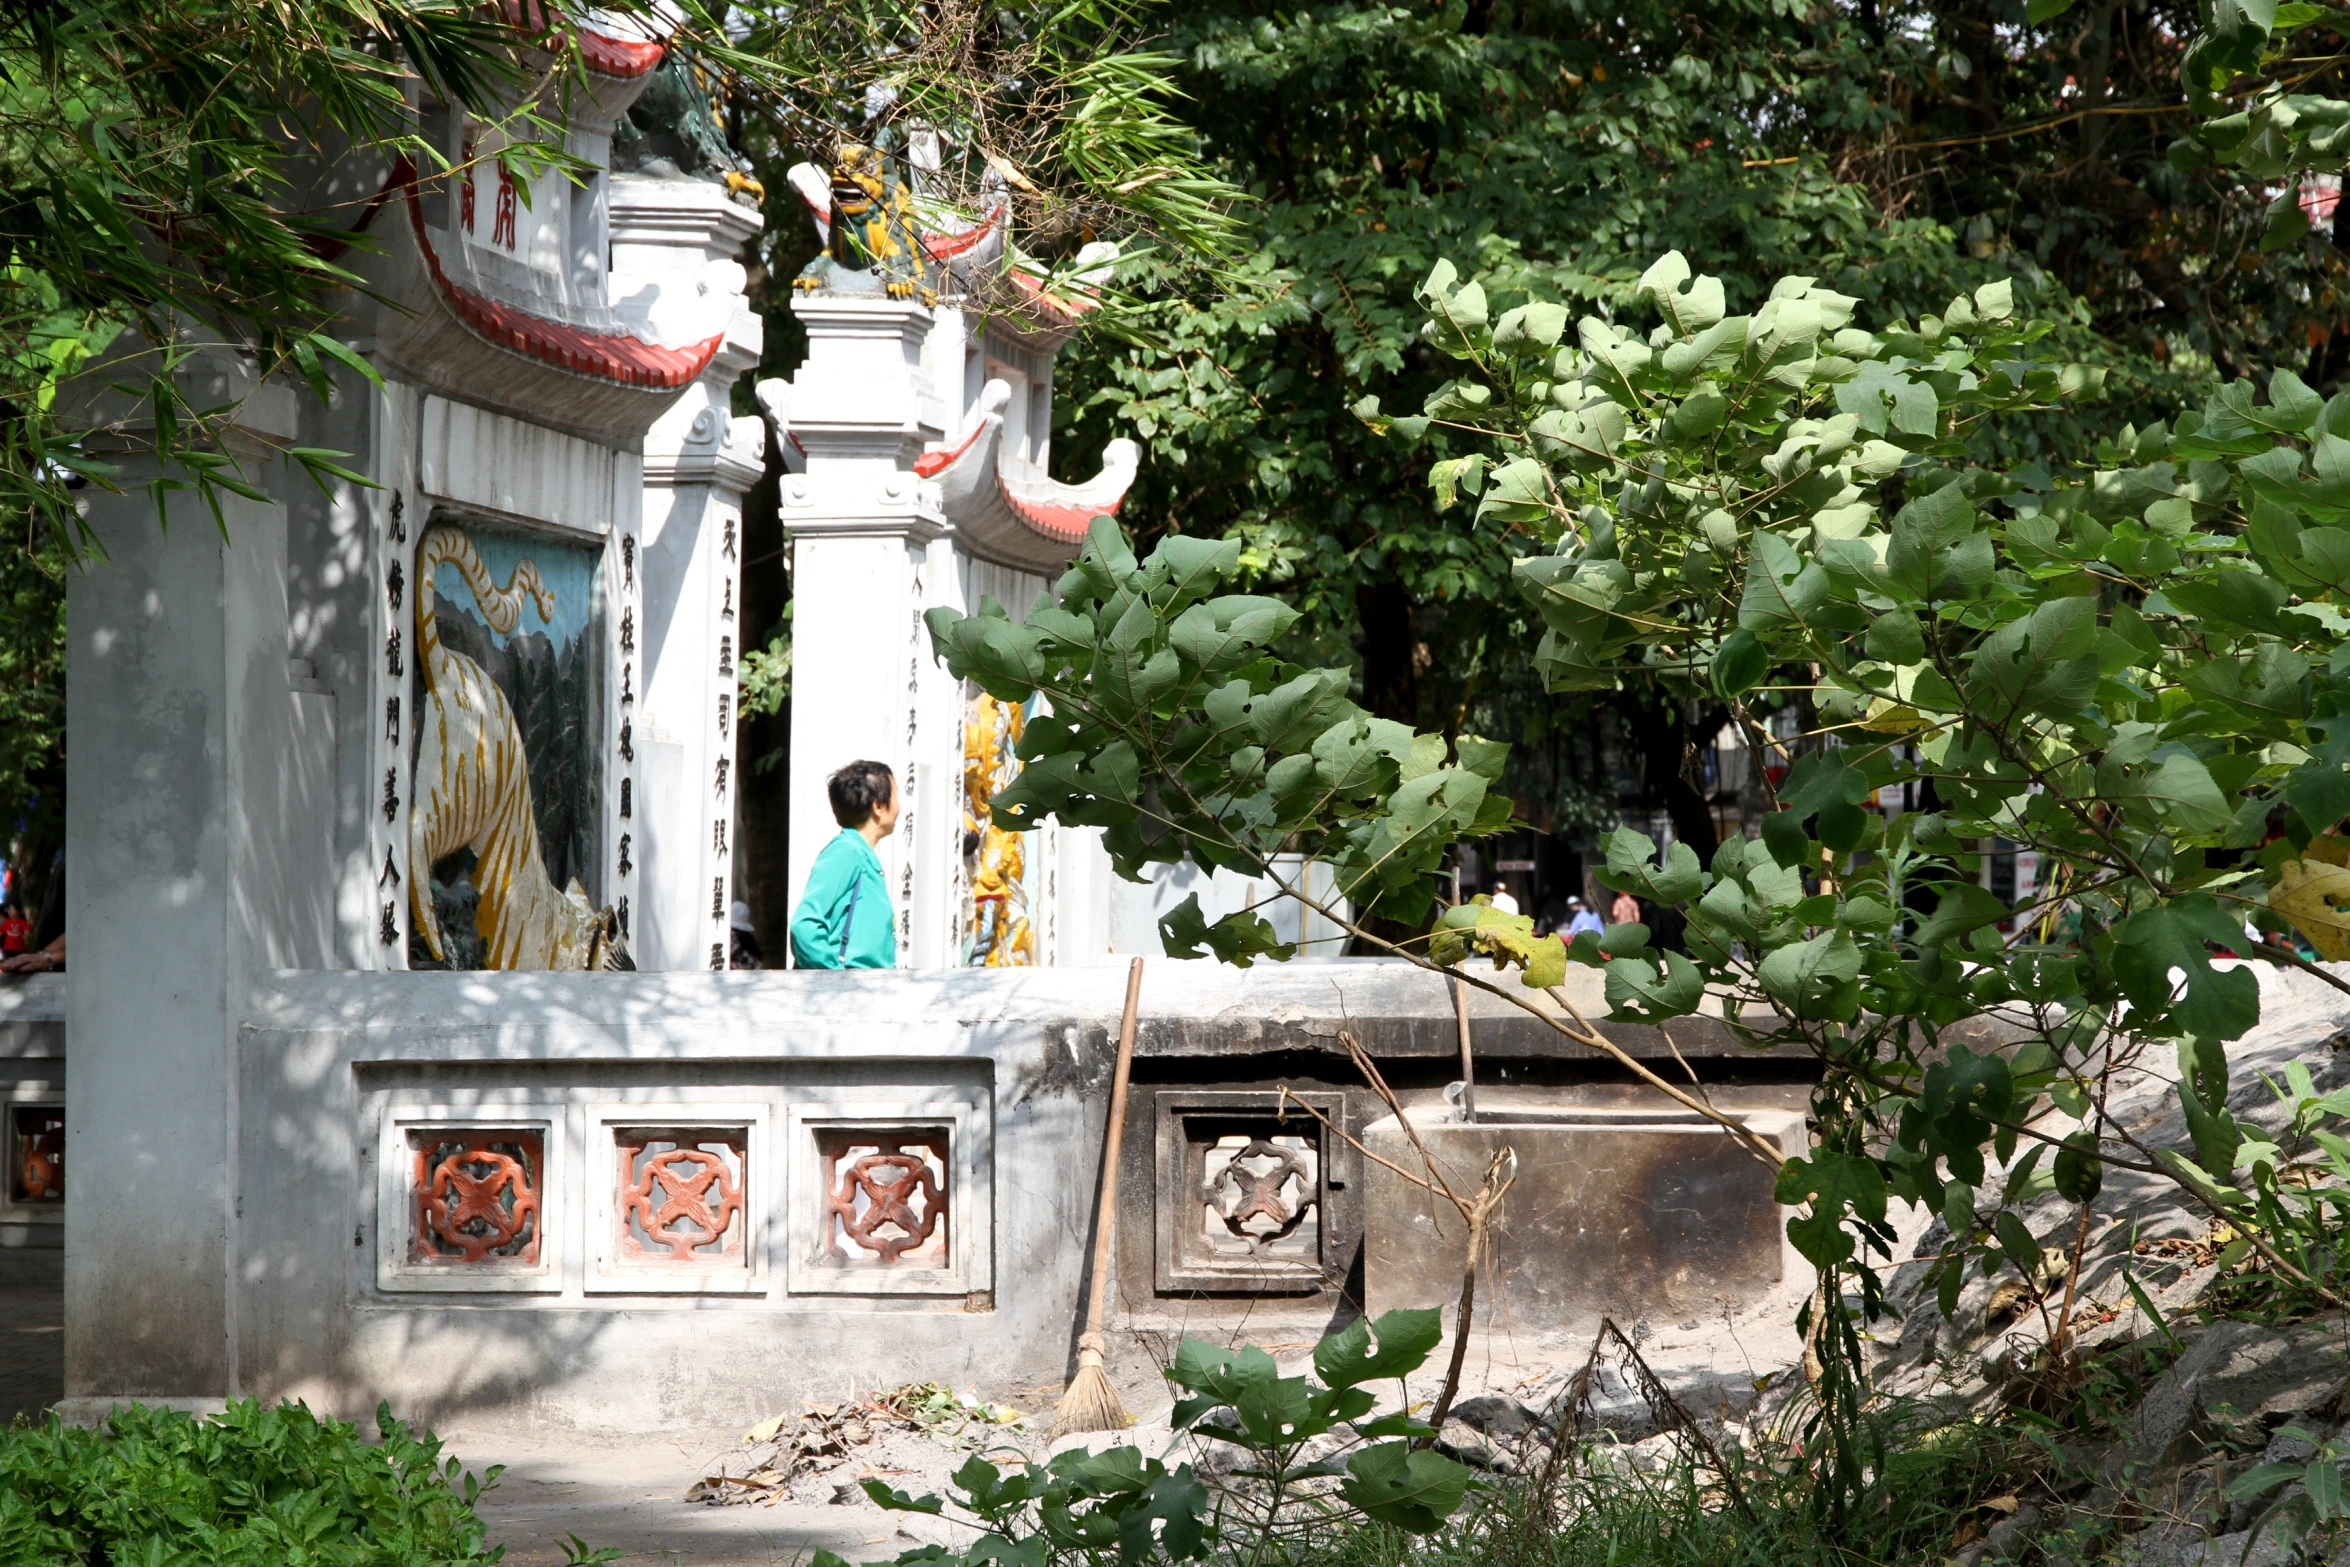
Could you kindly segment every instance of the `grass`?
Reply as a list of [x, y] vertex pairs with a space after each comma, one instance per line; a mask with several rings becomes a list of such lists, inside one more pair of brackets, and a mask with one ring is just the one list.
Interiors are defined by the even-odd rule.
[[1607, 1449], [1596, 1450], [1578, 1473], [1557, 1478], [1547, 1504], [1536, 1478], [1502, 1477], [1446, 1530], [1421, 1538], [1382, 1528], [1361, 1528], [1337, 1543], [1311, 1567], [1854, 1567], [1938, 1562], [1981, 1534], [2003, 1514], [1982, 1504], [2006, 1497], [2028, 1475], [2033, 1446], [2002, 1428], [1967, 1423], [1904, 1439], [1897, 1430], [1863, 1505], [1839, 1521], [1816, 1506], [1817, 1492], [1798, 1464], [1733, 1454], [1728, 1460], [1748, 1508], [1731, 1507], [1720, 1481], [1681, 1462], [1659, 1473], [1607, 1462]]

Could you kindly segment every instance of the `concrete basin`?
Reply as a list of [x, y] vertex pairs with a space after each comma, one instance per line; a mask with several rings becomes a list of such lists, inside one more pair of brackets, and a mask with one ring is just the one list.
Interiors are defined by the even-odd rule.
[[[1772, 1198], [1773, 1173], [1721, 1128], [1694, 1113], [1519, 1103], [1482, 1107], [1473, 1122], [1443, 1103], [1410, 1108], [1412, 1125], [1456, 1192], [1473, 1195], [1495, 1153], [1506, 1144], [1518, 1155], [1518, 1175], [1501, 1207], [1479, 1292], [1480, 1327], [1522, 1335], [1585, 1331], [1604, 1314], [1628, 1326], [1643, 1316], [1694, 1317], [1755, 1303], [1808, 1269], [1784, 1239], [1784, 1212]], [[1420, 1159], [1395, 1115], [1370, 1123], [1362, 1140], [1375, 1159], [1364, 1159], [1366, 1305], [1372, 1316], [1397, 1307], [1450, 1306], [1458, 1300], [1467, 1228], [1451, 1205], [1377, 1162], [1419, 1171]], [[1805, 1147], [1803, 1116], [1774, 1110], [1731, 1113], [1792, 1156]]]

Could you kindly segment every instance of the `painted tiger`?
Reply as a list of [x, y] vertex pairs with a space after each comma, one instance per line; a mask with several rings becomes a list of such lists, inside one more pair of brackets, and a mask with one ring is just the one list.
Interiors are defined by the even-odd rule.
[[448, 957], [430, 891], [430, 866], [463, 848], [477, 856], [472, 878], [479, 898], [475, 921], [489, 969], [608, 969], [628, 966], [613, 911], [594, 909], [577, 879], [556, 890], [544, 867], [522, 734], [505, 696], [475, 661], [440, 645], [435, 618], [435, 572], [446, 561], [464, 577], [486, 622], [502, 636], [514, 632], [526, 595], [544, 620], [552, 620], [556, 604], [532, 560], [521, 561], [504, 587], [495, 585], [469, 536], [458, 527], [436, 522], [419, 540], [414, 578], [416, 639], [426, 700], [418, 719], [419, 744], [409, 823], [412, 913], [415, 927], [436, 959]]

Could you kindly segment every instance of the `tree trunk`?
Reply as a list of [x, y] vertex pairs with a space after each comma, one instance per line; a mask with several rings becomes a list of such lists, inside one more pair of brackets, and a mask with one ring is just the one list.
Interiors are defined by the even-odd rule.
[[1416, 640], [1412, 600], [1403, 585], [1390, 579], [1360, 585], [1355, 595], [1360, 629], [1365, 705], [1378, 716], [1418, 727], [1418, 684], [1414, 656]]
[[[1719, 841], [1709, 801], [1690, 778], [1695, 771], [1692, 747], [1701, 742], [1674, 702], [1661, 711], [1643, 708], [1624, 715], [1642, 739], [1645, 792], [1651, 804], [1663, 810], [1672, 822], [1675, 839], [1689, 844], [1702, 860], [1709, 861]], [[1703, 741], [1709, 742], [1718, 723], [1704, 732]]]

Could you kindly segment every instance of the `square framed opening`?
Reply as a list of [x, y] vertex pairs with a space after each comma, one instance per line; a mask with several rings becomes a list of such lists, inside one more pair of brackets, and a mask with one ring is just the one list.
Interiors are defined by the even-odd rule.
[[1335, 1288], [1342, 1279], [1358, 1231], [1346, 1202], [1353, 1182], [1353, 1152], [1299, 1103], [1308, 1105], [1344, 1128], [1344, 1096], [1337, 1093], [1293, 1093], [1285, 1114], [1278, 1094], [1261, 1091], [1159, 1090], [1156, 1098], [1157, 1226], [1155, 1285], [1161, 1293], [1296, 1294]]

